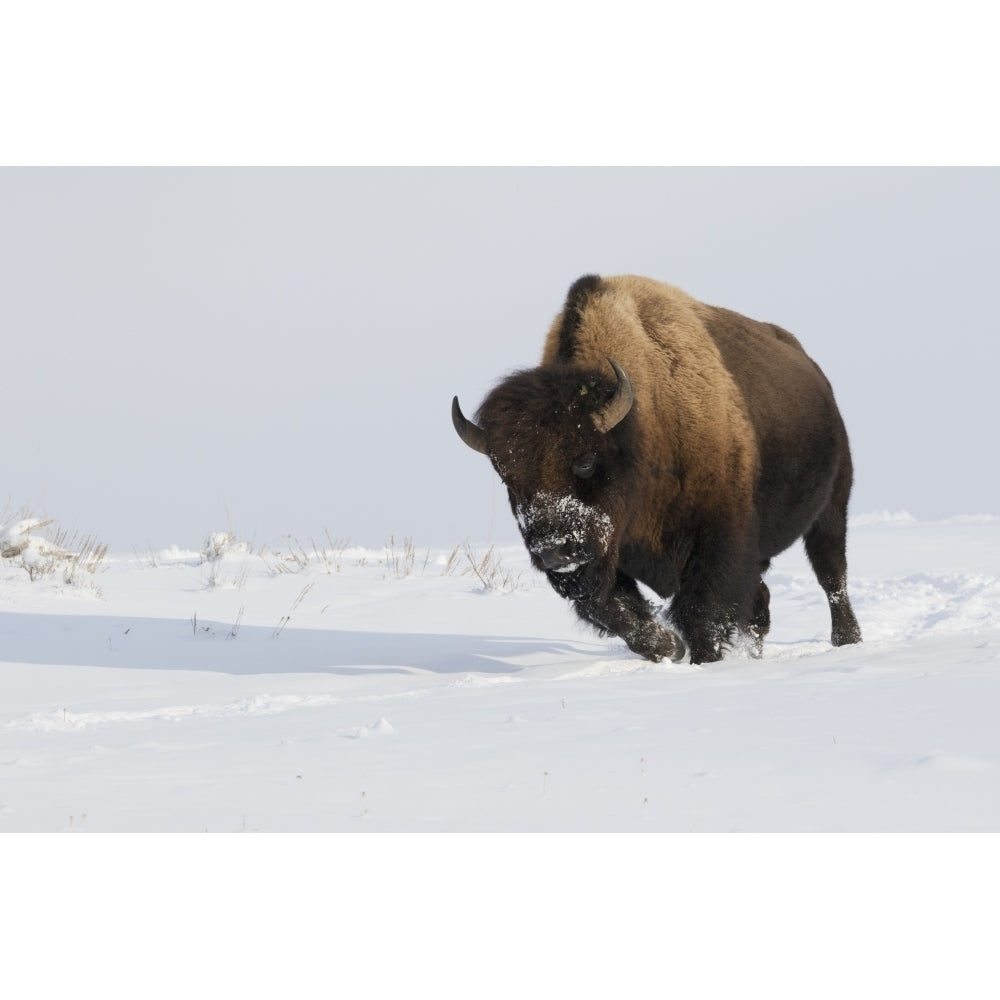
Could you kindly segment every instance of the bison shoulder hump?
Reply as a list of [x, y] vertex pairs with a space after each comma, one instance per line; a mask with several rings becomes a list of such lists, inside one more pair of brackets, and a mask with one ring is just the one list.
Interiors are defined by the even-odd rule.
[[602, 279], [597, 274], [587, 274], [576, 280], [569, 289], [564, 307], [557, 321], [557, 356], [560, 361], [568, 362], [572, 359], [576, 345], [576, 337], [584, 313], [591, 296], [601, 287]]

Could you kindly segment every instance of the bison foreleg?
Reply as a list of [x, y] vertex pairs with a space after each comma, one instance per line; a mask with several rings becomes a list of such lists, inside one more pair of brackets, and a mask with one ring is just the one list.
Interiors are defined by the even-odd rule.
[[712, 584], [718, 579], [706, 574], [701, 577], [683, 582], [681, 588], [674, 597], [669, 612], [670, 620], [676, 625], [688, 644], [693, 664], [711, 663], [721, 659], [743, 617], [740, 610], [742, 604], [735, 595], [740, 592], [735, 588], [731, 588], [730, 593], [720, 592], [721, 588]]
[[597, 627], [603, 633], [621, 637], [631, 650], [656, 663], [665, 658], [678, 663], [685, 657], [687, 650], [679, 636], [660, 622], [651, 604], [642, 597], [634, 580], [619, 572], [614, 588], [605, 602], [576, 599], [573, 605], [582, 619]]

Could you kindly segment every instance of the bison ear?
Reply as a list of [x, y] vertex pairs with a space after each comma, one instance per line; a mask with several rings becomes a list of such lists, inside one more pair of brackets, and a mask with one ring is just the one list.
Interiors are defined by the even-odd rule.
[[459, 437], [467, 446], [483, 455], [487, 455], [485, 436], [483, 429], [466, 418], [462, 412], [457, 396], [454, 396], [452, 406], [452, 420]]
[[614, 371], [617, 379], [617, 385], [614, 395], [601, 409], [593, 414], [593, 420], [596, 427], [601, 433], [606, 433], [622, 421], [632, 408], [634, 401], [634, 394], [631, 383], [626, 374], [614, 360], [609, 359], [610, 364]]

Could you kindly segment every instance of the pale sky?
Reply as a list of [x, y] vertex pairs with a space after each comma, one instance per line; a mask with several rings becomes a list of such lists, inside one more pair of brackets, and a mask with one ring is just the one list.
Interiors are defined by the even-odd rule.
[[257, 544], [330, 535], [373, 546], [411, 536], [417, 547], [518, 539], [505, 496], [487, 462], [458, 442], [448, 415], [453, 393], [472, 414], [490, 385], [509, 370], [537, 363], [545, 333], [571, 282], [584, 273], [641, 273], [678, 286], [702, 300], [782, 325], [796, 334], [832, 381], [852, 442], [857, 475], [851, 513], [905, 509], [921, 520], [1000, 511], [1000, 478], [996, 460], [998, 325], [993, 299], [1000, 267], [1000, 171], [994, 169], [844, 168], [392, 168], [270, 169], [0, 168], [0, 325], [3, 433], [0, 507], [44, 514], [109, 543], [114, 551], [171, 545], [198, 547], [209, 532], [228, 529]]

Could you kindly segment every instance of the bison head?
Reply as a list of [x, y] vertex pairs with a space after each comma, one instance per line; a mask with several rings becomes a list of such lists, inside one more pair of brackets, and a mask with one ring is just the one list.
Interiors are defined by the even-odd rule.
[[507, 487], [511, 507], [534, 566], [547, 574], [556, 591], [569, 598], [590, 598], [614, 586], [618, 546], [616, 526], [621, 526], [625, 487], [624, 466], [629, 413], [634, 401], [632, 386], [623, 370], [612, 360], [613, 380], [602, 373], [563, 365], [544, 366], [509, 376], [488, 395], [473, 422], [464, 417], [456, 396], [451, 411], [457, 433], [468, 446], [488, 457]]

